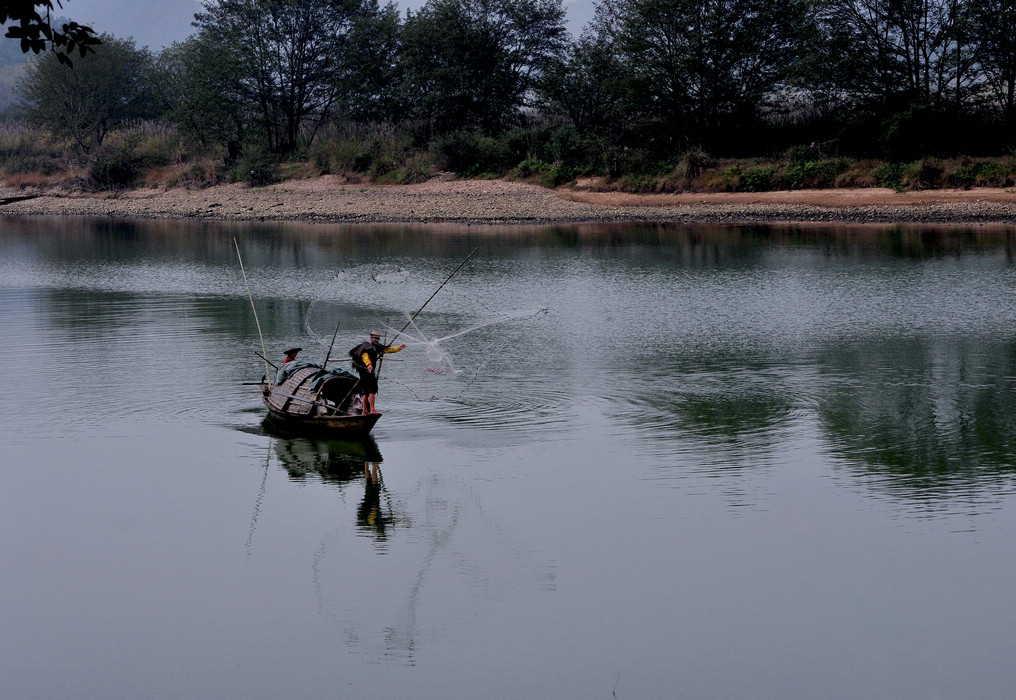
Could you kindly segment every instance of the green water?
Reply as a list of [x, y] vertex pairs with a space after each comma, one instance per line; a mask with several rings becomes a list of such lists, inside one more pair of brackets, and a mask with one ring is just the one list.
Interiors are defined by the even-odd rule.
[[[0, 697], [264, 697], [998, 697], [1015, 686], [1016, 607], [1010, 588], [1016, 574], [1016, 277], [1013, 229], [653, 227], [484, 228], [212, 225], [43, 218], [0, 220], [0, 351], [8, 367], [0, 441]], [[369, 441], [354, 443], [284, 437], [268, 430], [254, 386], [266, 369], [256, 351], [275, 361], [294, 343], [308, 360], [324, 360], [337, 321], [336, 357], [380, 326], [392, 337], [473, 249], [477, 251], [399, 338], [409, 347], [384, 365], [377, 407], [385, 413]], [[237, 259], [234, 237], [243, 257], [257, 321]]]

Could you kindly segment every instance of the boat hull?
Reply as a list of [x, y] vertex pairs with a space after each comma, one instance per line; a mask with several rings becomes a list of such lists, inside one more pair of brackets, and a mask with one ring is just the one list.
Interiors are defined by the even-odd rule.
[[378, 413], [362, 415], [360, 397], [357, 391], [358, 377], [343, 370], [325, 370], [318, 365], [295, 362], [281, 369], [274, 384], [261, 384], [260, 397], [267, 408], [276, 428], [283, 432], [304, 435], [350, 437], [367, 435], [382, 415]]
[[276, 410], [264, 399], [265, 404], [269, 411], [269, 415], [275, 427], [287, 432], [310, 435], [327, 436], [367, 436], [383, 414], [377, 413], [362, 415], [341, 415], [319, 416], [297, 415]]

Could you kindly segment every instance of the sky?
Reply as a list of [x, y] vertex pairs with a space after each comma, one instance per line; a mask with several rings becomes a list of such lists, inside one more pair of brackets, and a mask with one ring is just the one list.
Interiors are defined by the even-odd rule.
[[[156, 51], [175, 41], [183, 40], [194, 32], [191, 22], [194, 14], [202, 10], [202, 3], [197, 0], [94, 0], [63, 0], [63, 9], [58, 13], [74, 21], [91, 26], [99, 33], [109, 33], [122, 38], [132, 37], [139, 47], [148, 47]], [[564, 0], [569, 30], [576, 37], [592, 17], [594, 0]], [[416, 10], [423, 6], [426, 0], [395, 0], [402, 14], [408, 9]]]

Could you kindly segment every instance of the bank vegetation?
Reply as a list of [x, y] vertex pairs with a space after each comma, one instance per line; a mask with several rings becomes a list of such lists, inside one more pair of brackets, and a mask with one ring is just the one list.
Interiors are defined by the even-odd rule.
[[586, 177], [604, 188], [635, 192], [733, 192], [849, 187], [916, 188], [1016, 187], [1016, 0], [601, 0], [593, 20], [577, 38], [567, 34], [562, 0], [430, 0], [416, 13], [372, 0], [205, 0], [191, 37], [154, 54], [129, 39], [100, 34], [101, 44], [69, 65], [52, 52], [32, 56], [21, 69], [15, 100], [0, 123], [0, 179], [9, 187], [115, 188], [205, 186], [236, 181], [258, 187], [285, 179], [335, 174], [350, 182], [414, 183], [447, 171], [463, 177], [512, 177], [555, 187]]

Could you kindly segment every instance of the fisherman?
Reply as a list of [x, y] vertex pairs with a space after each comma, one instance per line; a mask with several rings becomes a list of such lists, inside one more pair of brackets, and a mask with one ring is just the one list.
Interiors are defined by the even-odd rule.
[[376, 372], [378, 360], [381, 355], [398, 352], [406, 348], [405, 343], [397, 347], [382, 345], [380, 333], [376, 330], [372, 330], [369, 337], [369, 341], [361, 344], [350, 350], [353, 366], [359, 374], [360, 378], [358, 385], [360, 392], [363, 396], [363, 414], [376, 413], [375, 406], [375, 400], [378, 387]]
[[295, 360], [297, 354], [303, 349], [299, 347], [289, 347], [285, 352], [285, 359], [283, 360], [283, 364], [286, 364]]

